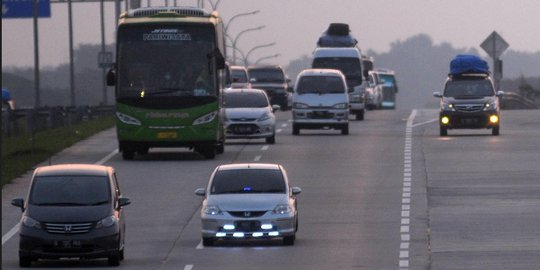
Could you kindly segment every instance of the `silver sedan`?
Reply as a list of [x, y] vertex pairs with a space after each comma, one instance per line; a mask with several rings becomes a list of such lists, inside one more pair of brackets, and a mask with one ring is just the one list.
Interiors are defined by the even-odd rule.
[[250, 138], [265, 138], [266, 142], [271, 144], [275, 143], [275, 116], [273, 112], [279, 108], [277, 105], [271, 106], [268, 98], [264, 90], [254, 89], [228, 89], [224, 91], [224, 98], [226, 137], [231, 139]]
[[298, 228], [298, 217], [296, 197], [302, 190], [298, 187], [290, 187], [286, 172], [282, 166], [277, 164], [250, 163], [232, 164], [218, 166], [211, 176], [207, 188], [200, 188], [195, 191], [196, 195], [205, 197], [201, 208], [202, 234], [202, 244], [210, 247], [217, 239], [265, 239], [282, 238], [284, 245], [294, 245], [295, 235]]

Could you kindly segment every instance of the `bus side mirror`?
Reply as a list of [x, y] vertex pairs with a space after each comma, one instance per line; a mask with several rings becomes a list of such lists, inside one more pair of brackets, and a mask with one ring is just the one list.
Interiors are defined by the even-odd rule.
[[107, 86], [113, 86], [115, 85], [116, 77], [116, 68], [114, 64], [108, 71], [107, 73], [106, 80]]

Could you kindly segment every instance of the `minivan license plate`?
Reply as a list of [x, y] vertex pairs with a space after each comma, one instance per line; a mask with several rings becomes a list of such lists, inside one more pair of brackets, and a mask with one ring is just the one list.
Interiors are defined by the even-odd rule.
[[55, 247], [64, 248], [77, 248], [81, 247], [81, 241], [79, 240], [62, 240], [60, 241], [55, 241], [54, 244]]

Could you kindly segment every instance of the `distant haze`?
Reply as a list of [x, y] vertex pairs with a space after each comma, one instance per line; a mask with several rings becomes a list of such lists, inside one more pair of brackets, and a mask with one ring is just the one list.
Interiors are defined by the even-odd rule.
[[[540, 51], [540, 1], [534, 0], [501, 1], [485, 0], [457, 0], [451, 1], [405, 0], [400, 1], [380, 0], [276, 0], [269, 1], [221, 0], [218, 9], [226, 22], [236, 14], [258, 10], [259, 14], [237, 17], [229, 26], [229, 35], [234, 39], [242, 30], [265, 25], [264, 29], [245, 33], [238, 38], [237, 47], [245, 53], [256, 46], [276, 42], [274, 46], [254, 50], [249, 59], [253, 63], [256, 59], [277, 54], [281, 56], [268, 61], [286, 65], [292, 60], [311, 53], [320, 34], [332, 22], [342, 22], [350, 24], [351, 29], [363, 50], [381, 54], [389, 51], [393, 42], [398, 42], [419, 34], [428, 34], [435, 44], [450, 43], [454, 48], [476, 49], [483, 57], [487, 57], [479, 45], [492, 31], [496, 31], [509, 43], [512, 50], [532, 53]], [[41, 66], [56, 66], [69, 60], [68, 44], [67, 3], [52, 4], [52, 18], [39, 19], [40, 62]], [[13, 66], [33, 66], [33, 36], [32, 19], [2, 19], [2, 67]], [[99, 3], [73, 3], [74, 37], [75, 47], [79, 44], [101, 44]], [[114, 6], [112, 2], [105, 3], [106, 44], [113, 43], [115, 29]], [[183, 5], [195, 6], [197, 1], [177, 1]], [[163, 1], [151, 1], [152, 6], [165, 5]], [[205, 5], [207, 9], [212, 8], [207, 0]], [[143, 0], [141, 5], [146, 6], [149, 1]], [[440, 59], [445, 62], [449, 59]]]

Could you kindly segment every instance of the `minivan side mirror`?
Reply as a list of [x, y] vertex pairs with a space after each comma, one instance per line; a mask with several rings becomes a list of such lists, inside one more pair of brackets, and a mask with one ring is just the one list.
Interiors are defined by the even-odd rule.
[[302, 191], [300, 187], [292, 187], [292, 193], [293, 195], [297, 195], [301, 193]]
[[497, 91], [497, 95], [499, 98], [503, 98], [501, 97], [505, 94], [504, 91]]
[[205, 188], [199, 188], [195, 190], [195, 195], [200, 196], [204, 196], [206, 195], [206, 191]]
[[437, 98], [442, 98], [442, 94], [439, 92], [433, 92], [433, 96]]
[[274, 112], [280, 109], [280, 106], [275, 104], [273, 105], [272, 106], [272, 112]]
[[121, 197], [120, 199], [119, 197], [119, 207], [127, 206], [127, 205], [131, 204], [131, 202], [129, 198], [125, 197]]
[[22, 212], [23, 210], [24, 212], [24, 199], [20, 198], [16, 198], [11, 201], [11, 203], [12, 205], [20, 208]]
[[251, 83], [255, 83], [257, 80], [254, 78], [250, 78], [249, 82]]

